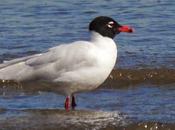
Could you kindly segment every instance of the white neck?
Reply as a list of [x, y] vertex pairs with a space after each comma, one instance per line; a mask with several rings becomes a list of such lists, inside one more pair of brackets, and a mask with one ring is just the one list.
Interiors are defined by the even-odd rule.
[[90, 43], [92, 43], [95, 47], [94, 46], [95, 50], [94, 48], [94, 54], [97, 60], [96, 62], [97, 66], [98, 69], [95, 70], [99, 70], [96, 75], [98, 75], [98, 78], [94, 78], [94, 80], [96, 79], [97, 81], [95, 82], [99, 82], [100, 83], [104, 81], [110, 73], [112, 70], [115, 64], [117, 56], [117, 48], [115, 43], [114, 40], [108, 37], [105, 37], [96, 32], [91, 32], [91, 39]]
[[91, 42], [96, 46], [99, 48], [103, 48], [107, 50], [110, 49], [110, 50], [113, 49], [111, 50], [116, 51], [117, 47], [113, 39], [108, 37], [103, 36], [96, 32], [92, 31], [91, 34]]

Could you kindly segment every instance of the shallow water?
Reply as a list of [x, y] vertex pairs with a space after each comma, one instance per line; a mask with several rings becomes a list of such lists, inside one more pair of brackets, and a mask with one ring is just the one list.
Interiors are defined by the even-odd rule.
[[66, 129], [74, 128], [79, 129], [92, 129], [96, 130], [105, 128], [106, 129], [119, 128], [124, 129], [125, 127], [128, 129], [137, 128], [144, 128], [146, 124], [149, 128], [159, 126], [164, 130], [168, 130], [170, 127], [173, 130], [174, 126], [175, 116], [175, 101], [174, 103], [175, 95], [174, 96], [175, 90], [173, 85], [156, 86], [156, 85], [144, 85], [140, 86], [131, 86], [127, 88], [113, 89], [102, 89], [102, 88], [92, 92], [86, 93], [77, 94], [77, 110], [73, 111], [66, 112], [63, 108], [64, 104], [63, 103], [64, 97], [53, 93], [41, 92], [35, 95], [31, 96], [24, 95], [12, 97], [4, 96], [0, 97], [0, 104], [1, 108], [0, 115], [0, 125], [7, 129], [14, 129], [12, 128], [25, 129], [34, 128], [38, 130], [41, 129], [46, 129], [46, 130], [59, 128], [61, 129], [65, 128]]
[[50, 1], [46, 0], [38, 1], [6, 0], [0, 4], [0, 29], [0, 58], [1, 60], [11, 59], [15, 57], [19, 57], [45, 51], [50, 47], [63, 43], [70, 42], [81, 39], [85, 40], [89, 38], [88, 29], [88, 24], [95, 16], [104, 15], [111, 16], [122, 24], [127, 24], [133, 26], [136, 31], [132, 34], [121, 34], [114, 40], [118, 42], [119, 57], [116, 66], [121, 67], [149, 67], [153, 68], [164, 67], [168, 67], [175, 68], [175, 46], [174, 42], [175, 38], [175, 34], [174, 29], [175, 25], [174, 18], [175, 20], [174, 10], [175, 2], [168, 0], [150, 0], [146, 1], [142, 0], [125, 1], [119, 0], [117, 2], [112, 0], [108, 1], [80, 1], [82, 0], [74, 1]]
[[[175, 104], [174, 100], [175, 96], [175, 90], [173, 85], [158, 86], [154, 85], [143, 85], [141, 86], [131, 86], [127, 88], [113, 89], [99, 89], [93, 92], [77, 94], [77, 102], [78, 106], [77, 109], [89, 109], [93, 110], [112, 111], [117, 111], [127, 115], [128, 117], [137, 121], [156, 121], [174, 123], [175, 119]], [[44, 92], [39, 92], [35, 95], [29, 96], [21, 93], [13, 97], [13, 98], [6, 95], [1, 96], [0, 103], [1, 108], [10, 109], [15, 109], [19, 110], [24, 109], [55, 109], [57, 108], [62, 109], [64, 106], [64, 97], [56, 94]]]
[[[96, 1], [89, 0], [89, 1], [78, 0], [66, 1], [45, 0], [39, 1], [7, 0], [2, 0], [0, 4], [0, 63], [1, 61], [29, 55], [46, 51], [49, 48], [64, 43], [70, 42], [81, 39], [86, 41], [89, 37], [88, 24], [94, 17], [101, 15], [111, 16], [120, 23], [130, 25], [135, 28], [135, 33], [131, 34], [120, 34], [115, 38], [118, 48], [118, 59], [115, 67], [118, 71], [113, 73], [105, 84], [99, 89], [92, 92], [77, 94], [78, 106], [77, 111], [68, 115], [69, 121], [63, 128], [69, 128], [73, 127], [81, 129], [79, 120], [86, 117], [85, 114], [94, 115], [94, 117], [88, 118], [92, 121], [96, 121], [95, 126], [88, 122], [84, 123], [86, 129], [116, 129], [124, 129], [126, 125], [127, 129], [138, 129], [146, 126], [150, 129], [157, 126], [161, 129], [172, 129], [175, 127], [175, 75], [175, 21], [174, 23], [175, 2], [168, 0], [133, 0], [132, 2], [128, 0], [123, 1], [121, 0], [116, 1], [112, 0]], [[38, 92], [34, 94], [29, 93], [27, 94], [17, 90], [17, 92], [15, 87], [11, 90], [0, 87], [0, 126], [6, 129], [14, 129], [16, 125], [14, 121], [19, 125], [19, 129], [29, 129], [33, 128], [40, 129], [44, 129], [42, 122], [46, 126], [45, 129], [56, 129], [61, 121], [67, 120], [67, 116], [58, 122], [60, 116], [67, 115], [62, 109], [63, 105], [64, 97], [51, 92]], [[107, 118], [111, 122], [107, 122], [103, 127], [104, 122], [103, 118]], [[46, 122], [49, 115], [54, 122]], [[35, 122], [40, 121], [40, 127], [36, 128]], [[101, 113], [102, 117], [96, 116], [93, 112]], [[23, 125], [24, 122], [32, 125]], [[52, 113], [56, 113], [57, 116], [53, 116]], [[6, 86], [11, 85], [7, 82]], [[45, 116], [42, 111], [46, 112]], [[3, 86], [0, 81], [0, 86]], [[164, 128], [161, 123], [166, 127]]]

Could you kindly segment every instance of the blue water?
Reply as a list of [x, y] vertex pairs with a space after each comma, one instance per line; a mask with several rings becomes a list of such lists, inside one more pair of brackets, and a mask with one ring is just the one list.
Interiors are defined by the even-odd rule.
[[[87, 109], [101, 111], [117, 111], [125, 115], [132, 120], [137, 121], [155, 121], [165, 123], [175, 123], [175, 105], [174, 101], [175, 97], [175, 91], [174, 86], [170, 85], [162, 86], [154, 85], [156, 86], [150, 85], [144, 85], [142, 86], [137, 86], [133, 88], [121, 89], [100, 89], [92, 92], [77, 94], [76, 99], [78, 105], [77, 108], [79, 110], [85, 110]], [[40, 92], [38, 94], [30, 96], [19, 95], [9, 99], [9, 96], [0, 96], [0, 104], [1, 108], [12, 109], [16, 110], [31, 109], [64, 109], [64, 97], [53, 93]]]
[[[94, 1], [74, 0], [70, 1], [66, 0], [62, 0], [58, 1], [54, 0], [38, 0], [34, 1], [14, 0], [1, 0], [0, 5], [0, 62], [11, 59], [46, 51], [49, 48], [64, 43], [68, 43], [77, 40], [89, 40], [88, 23], [95, 17], [101, 15], [111, 16], [121, 24], [125, 24], [130, 25], [135, 28], [135, 33], [131, 34], [120, 34], [114, 39], [117, 43], [118, 47], [118, 59], [115, 67], [124, 68], [170, 68], [175, 69], [175, 9], [175, 1], [169, 0], [124, 0], [98, 0]], [[111, 90], [105, 90], [101, 89], [94, 91], [96, 92], [79, 94], [78, 97], [79, 109], [100, 109], [110, 111], [119, 111], [137, 120], [150, 121], [154, 121], [175, 122], [175, 96], [175, 90], [174, 85], [166, 86], [159, 86], [159, 85], [152, 87], [141, 85], [135, 88], [130, 88]], [[0, 96], [0, 107], [11, 109], [36, 108], [63, 108], [63, 103], [64, 97], [50, 93], [40, 93], [42, 94], [31, 96], [20, 96], [10, 98], [5, 96]]]
[[136, 68], [140, 67], [143, 68], [147, 67], [152, 68], [160, 68], [162, 67], [175, 68], [175, 46], [174, 42], [175, 38], [175, 23], [174, 21], [175, 17], [174, 13], [175, 9], [175, 2], [168, 0], [150, 0], [146, 1], [142, 0], [135, 0], [131, 1], [127, 0], [124, 1], [120, 0], [116, 1], [112, 0], [104, 1], [85, 1], [81, 0], [71, 1], [66, 0], [62, 1], [46, 0], [31, 1], [15, 0], [6, 0], [0, 3], [0, 54], [0, 61], [33, 54], [36, 53], [45, 51], [50, 47], [64, 43], [71, 42], [77, 40], [85, 40], [89, 39], [88, 24], [94, 17], [101, 15], [110, 16], [122, 24], [127, 24], [133, 26], [136, 31], [132, 34], [121, 34], [116, 37], [115, 40], [118, 44], [119, 57], [116, 66], [123, 68]]

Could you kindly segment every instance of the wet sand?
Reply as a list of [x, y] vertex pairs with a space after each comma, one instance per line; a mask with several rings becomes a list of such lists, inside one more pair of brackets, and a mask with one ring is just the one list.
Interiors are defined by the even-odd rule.
[[[109, 89], [109, 86], [113, 88], [118, 88], [132, 86], [130, 85], [134, 86], [140, 84], [157, 84], [162, 85], [167, 84], [171, 84], [175, 83], [175, 69], [161, 68], [157, 69], [113, 69], [113, 70], [108, 78], [101, 86], [104, 87], [108, 87]], [[13, 89], [20, 88], [22, 83], [11, 80], [0, 80], [0, 87], [5, 86], [15, 86], [11, 88]]]
[[140, 84], [157, 84], [161, 85], [168, 84], [174, 84], [175, 82], [175, 70], [173, 69], [162, 68], [158, 69], [114, 69], [111, 74], [102, 86], [103, 87], [119, 88], [123, 87], [134, 86]]
[[[174, 130], [175, 126], [175, 124], [171, 124], [155, 122], [133, 122], [128, 120], [125, 116], [120, 113], [116, 112], [105, 112], [101, 111], [83, 110], [67, 111], [59, 109], [27, 109], [25, 110], [8, 110], [4, 111], [4, 116], [4, 117], [0, 119], [0, 125], [1, 129], [6, 130], [68, 130], [72, 129], [81, 130], [117, 130], [143, 130], [141, 129], [148, 130]], [[14, 113], [9, 117], [5, 113], [9, 113], [8, 112]]]

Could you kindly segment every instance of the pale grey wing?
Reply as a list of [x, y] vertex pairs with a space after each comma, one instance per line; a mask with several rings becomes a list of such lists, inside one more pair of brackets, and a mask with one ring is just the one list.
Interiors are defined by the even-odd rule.
[[92, 50], [93, 46], [91, 44], [85, 43], [83, 42], [85, 41], [80, 41], [72, 44], [64, 45], [50, 49], [50, 51], [49, 52], [42, 55], [42, 56], [30, 59], [26, 61], [26, 65], [39, 70], [37, 74], [38, 78], [36, 79], [44, 79], [48, 81], [58, 82], [69, 81], [71, 82], [72, 80], [70, 79], [76, 79], [73, 77], [77, 75], [81, 76], [82, 73], [88, 73], [84, 71], [88, 71], [88, 68], [93, 67], [94, 64], [96, 64], [96, 60], [94, 59], [94, 55], [88, 50]]
[[[54, 50], [60, 48], [62, 45], [59, 46], [51, 48], [46, 52], [44, 53], [36, 54], [24, 57], [14, 59], [7, 61], [2, 61], [4, 62], [0, 64], [0, 69], [10, 66], [14, 65], [21, 62], [26, 62], [26, 66], [27, 64], [30, 65], [42, 65], [40, 64], [51, 62], [53, 60], [54, 54], [51, 52], [54, 52]], [[50, 56], [52, 56], [52, 59], [50, 59]]]
[[[25, 57], [19, 58], [9, 61], [5, 61], [1, 64], [0, 65], [0, 79], [11, 80], [16, 80], [20, 81], [32, 78], [36, 76], [37, 74], [37, 72], [36, 72], [38, 69], [39, 68], [47, 64], [47, 65], [54, 61], [55, 60], [59, 60], [57, 59], [59, 58], [55, 59], [57, 57], [53, 55], [56, 53], [51, 48], [48, 52], [40, 54], [37, 54]], [[60, 46], [56, 47], [59, 48], [59, 47]]]
[[37, 54], [33, 55], [20, 58], [15, 59], [8, 61], [3, 61], [2, 65], [1, 63], [0, 66], [0, 70], [10, 68], [14, 66], [15, 66], [20, 63], [24, 63], [26, 66], [35, 67], [41, 65], [48, 64], [55, 61], [56, 59], [54, 57], [54, 53], [53, 53], [49, 51], [48, 52], [40, 54]]
[[57, 56], [57, 59], [54, 55], [54, 53], [49, 51], [50, 52], [43, 53], [38, 56], [30, 58], [25, 61], [25, 64], [31, 67], [39, 67], [44, 65], [47, 64], [51, 63], [57, 60], [58, 58]]
[[89, 44], [84, 43], [82, 41], [71, 44], [68, 44], [59, 46], [49, 49], [49, 51], [45, 53], [40, 54], [10, 61], [2, 65], [1, 64], [0, 75], [0, 79], [12, 79], [20, 81], [26, 80], [41, 79], [50, 81], [54, 81], [56, 79], [61, 79], [59, 78], [65, 74], [65, 73], [74, 71], [78, 70], [87, 66], [89, 67], [90, 65], [94, 63], [91, 61], [91, 57], [87, 54], [89, 49]]
[[1, 63], [0, 65], [0, 69], [13, 65], [18, 63], [21, 62], [25, 61], [34, 57], [37, 57], [41, 55], [42, 54], [35, 54], [37, 55], [33, 55], [20, 58], [15, 59], [8, 61], [3, 61], [2, 65]]
[[52, 64], [56, 65], [53, 67], [56, 67], [57, 71], [67, 70], [68, 71], [72, 69], [75, 69], [77, 65], [78, 66], [81, 67], [80, 65], [85, 63], [85, 61], [88, 64], [92, 63], [88, 61], [92, 59], [92, 57], [88, 56], [89, 51], [88, 53], [89, 47], [90, 45], [86, 43], [82, 43], [85, 41], [79, 41], [71, 44], [64, 44], [56, 47], [50, 48], [48, 52], [41, 54], [40, 55], [40, 56], [30, 58], [27, 60], [26, 60], [25, 64], [35, 68], [36, 67], [41, 67], [47, 65]]

